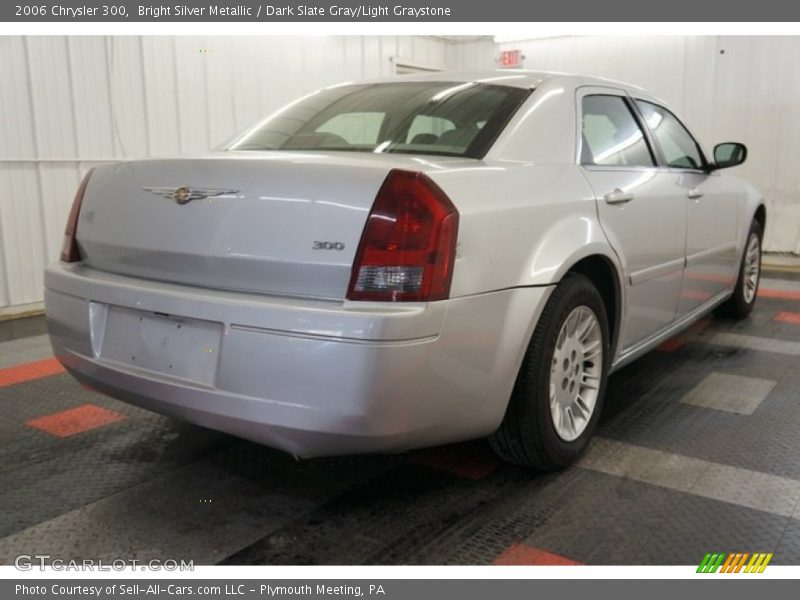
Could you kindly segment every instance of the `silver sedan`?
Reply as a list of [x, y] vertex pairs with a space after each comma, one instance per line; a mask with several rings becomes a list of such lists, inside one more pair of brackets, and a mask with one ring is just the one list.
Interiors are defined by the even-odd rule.
[[270, 116], [221, 149], [198, 157], [123, 162], [95, 168], [81, 182], [67, 225], [61, 259], [46, 269], [46, 310], [54, 352], [75, 378], [124, 401], [282, 449], [300, 457], [377, 451], [388, 452], [487, 436], [500, 456], [513, 462], [551, 470], [568, 465], [583, 451], [596, 426], [609, 374], [718, 307], [736, 317], [746, 317], [755, 302], [760, 272], [760, 247], [766, 216], [760, 194], [748, 184], [721, 171], [746, 160], [746, 147], [735, 142], [721, 143], [708, 155], [670, 107], [644, 90], [618, 82], [557, 74], [510, 71], [482, 73], [442, 73], [335, 86], [310, 94]]

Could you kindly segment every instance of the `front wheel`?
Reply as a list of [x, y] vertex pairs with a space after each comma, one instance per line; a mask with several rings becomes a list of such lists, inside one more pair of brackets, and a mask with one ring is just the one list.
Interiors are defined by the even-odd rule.
[[521, 367], [503, 423], [489, 440], [499, 457], [510, 462], [543, 470], [556, 470], [569, 465], [583, 452], [595, 429], [602, 405], [610, 357], [608, 323], [605, 305], [595, 286], [584, 275], [568, 274], [551, 295], [536, 327]]
[[754, 219], [751, 225], [740, 266], [739, 273], [735, 289], [731, 297], [719, 307], [718, 314], [738, 319], [744, 319], [752, 312], [757, 296], [761, 272], [761, 244], [763, 233], [760, 223]]

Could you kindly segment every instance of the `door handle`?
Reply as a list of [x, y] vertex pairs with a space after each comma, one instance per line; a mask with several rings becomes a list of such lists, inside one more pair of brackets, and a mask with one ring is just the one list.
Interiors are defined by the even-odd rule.
[[691, 199], [696, 200], [702, 197], [703, 196], [703, 192], [697, 189], [692, 189], [687, 192], [687, 195], [690, 200]]
[[619, 188], [615, 188], [614, 190], [604, 195], [605, 202], [609, 204], [623, 204], [631, 201], [634, 197], [633, 193], [628, 191], [624, 191]]

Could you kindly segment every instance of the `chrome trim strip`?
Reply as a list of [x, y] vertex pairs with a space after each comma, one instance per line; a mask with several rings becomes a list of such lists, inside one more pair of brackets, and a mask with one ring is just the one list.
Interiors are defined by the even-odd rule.
[[230, 327], [231, 330], [287, 337], [319, 340], [329, 342], [369, 345], [391, 346], [408, 345], [412, 345], [434, 341], [440, 336], [436, 334], [421, 337], [390, 339], [346, 337], [332, 334], [279, 329], [233, 324]]
[[735, 242], [729, 242], [715, 247], [691, 254], [686, 257], [686, 266], [691, 266], [712, 256], [729, 252], [736, 252], [737, 247]]
[[649, 280], [683, 269], [686, 263], [685, 258], [681, 257], [664, 263], [633, 272], [629, 276], [629, 281], [631, 285], [638, 285]]

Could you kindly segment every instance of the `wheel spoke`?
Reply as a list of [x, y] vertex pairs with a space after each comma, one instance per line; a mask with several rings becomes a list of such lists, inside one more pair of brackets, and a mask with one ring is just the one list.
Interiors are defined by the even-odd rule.
[[578, 396], [574, 405], [578, 410], [580, 412], [580, 416], [585, 419], [591, 414], [591, 410], [586, 404], [581, 395]]
[[587, 361], [592, 359], [599, 355], [601, 351], [601, 340], [597, 340], [584, 347], [584, 360]]
[[568, 422], [571, 430], [574, 432], [576, 431], [575, 420], [571, 407], [566, 408], [566, 413], [568, 418]]
[[566, 330], [562, 328], [562, 329], [557, 340], [556, 347], [557, 351], [562, 349], [567, 336]]
[[562, 410], [560, 406], [556, 406], [551, 412], [554, 420], [554, 426], [557, 432], [558, 431], [563, 428], [562, 421]]
[[580, 314], [574, 310], [567, 319], [568, 327], [567, 333], [568, 337], [574, 337], [578, 324], [580, 318]]
[[581, 325], [581, 329], [578, 334], [578, 338], [581, 342], [585, 342], [589, 335], [593, 330], [595, 326], [595, 321], [593, 315], [589, 314], [591, 315], [587, 315]]
[[582, 389], [586, 389], [595, 390], [599, 389], [599, 377], [595, 377], [595, 376], [584, 373], [581, 383]]

